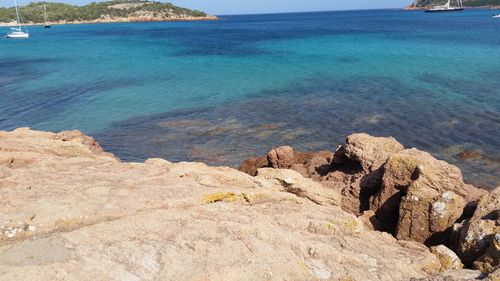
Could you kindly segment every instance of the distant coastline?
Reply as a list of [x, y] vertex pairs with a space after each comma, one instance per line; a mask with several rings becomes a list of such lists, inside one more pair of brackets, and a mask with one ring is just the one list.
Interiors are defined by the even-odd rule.
[[[202, 17], [193, 17], [171, 18], [155, 18], [145, 17], [123, 18], [116, 18], [102, 19], [90, 20], [68, 21], [57, 21], [47, 22], [48, 25], [59, 25], [82, 24], [89, 24], [112, 23], [129, 23], [152, 22], [170, 22], [193, 21], [207, 21], [218, 20], [220, 19], [216, 16], [207, 15]], [[12, 22], [8, 23], [2, 22], [4, 23], [0, 23], [0, 27], [8, 27], [17, 26], [17, 22]], [[43, 26], [45, 23], [37, 23], [29, 22], [27, 23], [23, 23], [23, 25], [30, 26]]]
[[[54, 2], [32, 2], [28, 5], [19, 7], [23, 25], [42, 25], [46, 24], [53, 25], [76, 24], [113, 23], [140, 22], [190, 21], [194, 21], [217, 20], [218, 18], [201, 11], [179, 7], [172, 4], [148, 0], [110, 0], [112, 1], [97, 2], [82, 6], [78, 6]], [[16, 10], [12, 7], [8, 8], [0, 8], [0, 26], [17, 26]]]
[[[483, 6], [465, 7], [468, 9], [485, 9], [496, 10], [500, 9], [500, 5], [485, 5], [487, 6]], [[428, 6], [418, 7], [411, 5], [404, 7], [403, 10], [410, 10], [408, 11], [415, 10], [424, 10], [432, 7], [433, 6]]]

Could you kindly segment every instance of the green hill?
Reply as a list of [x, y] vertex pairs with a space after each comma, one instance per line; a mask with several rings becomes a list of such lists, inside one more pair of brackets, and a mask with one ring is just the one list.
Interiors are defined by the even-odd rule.
[[[128, 1], [118, 0], [103, 2], [97, 2], [82, 6], [77, 6], [60, 3], [49, 2], [45, 2], [49, 21], [54, 22], [70, 22], [106, 20], [112, 21], [118, 19], [145, 20], [159, 20], [163, 19], [168, 20], [180, 20], [190, 18], [207, 17], [206, 13], [199, 11], [178, 7], [170, 3], [164, 3], [148, 1], [134, 0]], [[41, 23], [44, 21], [43, 2], [36, 2], [19, 8], [24, 23]], [[7, 23], [15, 21], [16, 18], [14, 6], [10, 8], [0, 8], [0, 22]]]
[[[467, 7], [492, 6], [500, 6], [500, 0], [463, 0], [463, 5]], [[409, 7], [423, 7], [441, 5], [445, 4], [448, 1], [444, 0], [415, 0], [411, 6]], [[454, 3], [454, 0], [452, 0], [452, 3]]]

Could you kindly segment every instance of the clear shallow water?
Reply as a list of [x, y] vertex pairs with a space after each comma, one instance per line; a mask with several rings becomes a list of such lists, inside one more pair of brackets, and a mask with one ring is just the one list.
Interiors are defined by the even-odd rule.
[[[369, 11], [236, 16], [228, 16], [217, 22], [155, 23], [56, 26], [49, 31], [36, 26], [30, 28], [32, 38], [27, 41], [0, 40], [0, 131], [23, 126], [52, 131], [79, 129], [93, 136], [108, 150], [127, 160], [142, 160], [149, 157], [163, 157], [173, 161], [190, 160], [235, 166], [247, 157], [264, 154], [273, 146], [288, 144], [303, 150], [335, 149], [349, 133], [362, 131], [377, 135], [393, 135], [406, 146], [422, 149], [459, 166], [469, 182], [491, 187], [500, 184], [500, 21], [491, 18], [493, 11], [477, 10], [447, 14], [426, 14], [420, 11]], [[455, 156], [465, 149], [478, 152], [482, 157], [460, 162]]]

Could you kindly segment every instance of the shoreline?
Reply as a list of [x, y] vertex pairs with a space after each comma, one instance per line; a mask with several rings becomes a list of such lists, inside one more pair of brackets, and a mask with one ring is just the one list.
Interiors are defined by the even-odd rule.
[[[486, 5], [486, 6], [468, 7], [463, 7], [466, 9], [481, 9], [496, 10], [500, 10], [500, 5]], [[402, 10], [410, 11], [415, 10], [423, 10], [433, 7], [431, 6], [420, 7], [406, 6], [408, 7], [404, 7]]]
[[[105, 19], [101, 19], [86, 21], [68, 21], [48, 22], [48, 25], [54, 26], [59, 25], [67, 25], [90, 24], [113, 23], [136, 23], [159, 22], [179, 22], [202, 21], [212, 21], [221, 20], [216, 16], [212, 16], [208, 15], [204, 17], [195, 17], [173, 18], [125, 18]], [[0, 23], [0, 27], [10, 27], [17, 26], [17, 23], [13, 22], [9, 23]], [[42, 23], [26, 23], [22, 25], [29, 26], [42, 26], [46, 24]]]
[[[392, 137], [377, 137], [362, 133], [350, 134], [337, 150], [304, 154], [287, 146], [274, 148], [260, 161], [256, 159], [246, 162], [252, 171], [243, 171], [221, 166], [211, 166], [198, 162], [172, 162], [159, 158], [150, 158], [142, 162], [124, 162], [106, 150], [93, 138], [79, 131], [48, 132], [20, 128], [10, 131], [0, 131], [0, 183], [4, 204], [0, 205], [0, 217], [5, 221], [0, 228], [0, 246], [7, 250], [0, 251], [1, 268], [7, 273], [0, 280], [28, 280], [34, 275], [42, 276], [41, 280], [54, 280], [61, 269], [74, 276], [89, 276], [106, 280], [114, 280], [113, 270], [124, 268], [137, 276], [146, 277], [150, 267], [138, 272], [135, 265], [139, 259], [151, 264], [151, 249], [157, 249], [155, 263], [160, 279], [187, 280], [184, 269], [206, 264], [197, 277], [203, 277], [211, 269], [231, 261], [237, 263], [229, 280], [266, 280], [265, 272], [272, 272], [281, 280], [310, 280], [312, 275], [327, 280], [346, 280], [345, 276], [356, 276], [358, 280], [430, 280], [435, 277], [451, 276], [451, 280], [498, 280], [497, 237], [500, 228], [496, 225], [500, 188], [486, 191], [464, 183], [459, 169], [423, 151], [405, 147]], [[325, 269], [318, 273], [312, 266], [295, 273], [297, 266], [290, 258], [297, 261], [307, 260]], [[211, 280], [227, 280], [227, 272], [213, 271]], [[102, 265], [101, 261], [116, 258], [121, 262]], [[349, 269], [348, 275], [331, 269], [342, 267]], [[245, 279], [248, 273], [260, 274], [256, 279]], [[367, 255], [374, 262], [359, 265]], [[168, 276], [163, 273], [173, 268], [178, 270]], [[44, 265], [58, 261], [56, 269]], [[37, 264], [30, 263], [32, 254]], [[280, 260], [270, 265], [271, 258]], [[391, 279], [385, 278], [383, 274], [390, 274]], [[227, 239], [235, 232], [235, 239]], [[45, 254], [48, 249], [56, 254]], [[273, 245], [281, 245], [271, 251]], [[28, 273], [25, 265], [31, 266]]]

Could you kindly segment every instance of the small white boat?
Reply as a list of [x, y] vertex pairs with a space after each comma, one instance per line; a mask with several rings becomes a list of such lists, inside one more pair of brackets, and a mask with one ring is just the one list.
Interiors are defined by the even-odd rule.
[[462, 2], [462, 0], [457, 0], [457, 6], [451, 6], [451, 0], [447, 0], [447, 4], [440, 6], [436, 6], [429, 9], [425, 10], [425, 12], [448, 12], [463, 11], [464, 9]]
[[8, 33], [5, 37], [7, 38], [16, 39], [25, 39], [29, 38], [29, 33], [25, 32], [24, 32], [19, 28], [11, 28], [12, 32]]
[[12, 31], [5, 36], [6, 38], [17, 39], [25, 39], [29, 38], [29, 34], [27, 29], [24, 25], [24, 32], [22, 29], [21, 23], [18, 6], [16, 0], [14, 0], [16, 12], [18, 27], [16, 28], [11, 28]]
[[500, 18], [500, 14], [493, 16], [493, 18]]

